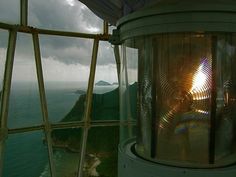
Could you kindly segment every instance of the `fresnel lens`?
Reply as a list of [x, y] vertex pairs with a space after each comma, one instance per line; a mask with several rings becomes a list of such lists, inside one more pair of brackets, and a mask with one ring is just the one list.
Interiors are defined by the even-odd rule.
[[[236, 160], [236, 33], [236, 3], [229, 0], [222, 2], [208, 0], [203, 3], [195, 1], [180, 1], [160, 2], [156, 5], [136, 12], [121, 19], [118, 24], [119, 37], [122, 44], [120, 79], [120, 99], [121, 119], [137, 118], [137, 138], [129, 139], [121, 143], [119, 153], [119, 177], [132, 176], [140, 177], [147, 176], [173, 177], [178, 176], [195, 176], [220, 177], [224, 176], [231, 177], [235, 176], [236, 172], [235, 164]], [[136, 103], [132, 105], [131, 88], [136, 91]], [[132, 114], [132, 106], [136, 106], [136, 114]]]

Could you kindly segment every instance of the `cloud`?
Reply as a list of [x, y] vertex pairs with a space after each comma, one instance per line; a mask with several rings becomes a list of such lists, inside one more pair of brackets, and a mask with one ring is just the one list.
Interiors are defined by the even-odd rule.
[[97, 64], [99, 65], [114, 64], [115, 64], [115, 61], [113, 48], [111, 44], [107, 42], [101, 41], [103, 42], [100, 42], [98, 54], [98, 59]]
[[16, 24], [20, 22], [19, 13], [20, 15], [20, 1], [16, 0], [1, 0], [0, 3], [0, 21], [3, 22], [12, 24]]
[[[69, 31], [88, 32], [92, 33], [96, 29], [102, 29], [102, 20], [97, 17], [84, 5], [78, 1], [72, 0], [68, 1], [50, 0], [42, 0], [40, 1], [36, 0], [32, 0], [29, 9], [29, 23], [36, 26], [43, 28], [57, 29]], [[91, 58], [93, 41], [89, 39], [84, 39], [78, 38], [51, 36], [45, 35], [41, 35], [40, 38], [41, 49], [42, 53], [42, 57], [46, 58], [50, 57], [66, 64], [74, 64], [79, 63], [83, 65], [89, 65]], [[113, 55], [108, 49], [109, 44], [105, 44], [102, 41], [100, 45], [102, 53], [100, 49], [99, 56], [99, 65], [103, 64], [107, 64], [111, 63]], [[113, 50], [110, 48], [111, 51]], [[47, 6], [44, 5], [47, 4]]]
[[[30, 26], [47, 29], [58, 30], [85, 32], [89, 33], [96, 32], [97, 28], [102, 30], [103, 25], [103, 21], [92, 13], [87, 7], [80, 2], [76, 0], [68, 0], [64, 1], [58, 0], [31, 0], [27, 3], [29, 4], [28, 12], [29, 16], [28, 21]], [[85, 57], [91, 56], [91, 52], [92, 44], [91, 40], [86, 39], [82, 39], [67, 37], [57, 37], [45, 35], [41, 35], [40, 41], [42, 53], [43, 58], [53, 57], [56, 60], [58, 60], [67, 64], [73, 64], [79, 62], [82, 64], [88, 65], [91, 62], [85, 62], [89, 59], [83, 59], [84, 55]], [[18, 1], [14, 1], [2, 0], [0, 3], [0, 12], [1, 16], [0, 20], [6, 22], [13, 23], [19, 23], [19, 9], [20, 5]], [[32, 46], [31, 38], [26, 39], [26, 36], [24, 40], [21, 39], [17, 41], [17, 45], [20, 45], [19, 50], [22, 49], [22, 53], [26, 56], [28, 52], [25, 48], [29, 48], [29, 46]], [[0, 37], [6, 36], [6, 35], [1, 33]], [[3, 44], [0, 41], [0, 45], [2, 48]], [[76, 57], [71, 55], [76, 54]], [[77, 48], [78, 52], [75, 52]], [[67, 52], [71, 50], [71, 53]], [[78, 61], [78, 55], [80, 59]], [[9, 9], [11, 9], [11, 14]]]
[[[110, 83], [117, 82], [118, 82], [118, 80], [116, 66], [112, 64], [107, 64], [109, 65], [103, 65], [97, 66], [96, 71], [95, 78], [95, 82], [97, 82], [101, 80], [104, 80]], [[110, 74], [107, 74], [108, 73]]]
[[[63, 0], [65, 1], [57, 0], [30, 0], [29, 2], [29, 19], [28, 17], [29, 26], [46, 29], [68, 31], [92, 33], [97, 31], [95, 29], [102, 29], [103, 21], [97, 17], [83, 4], [76, 0]], [[65, 68], [65, 72], [68, 72], [79, 73], [75, 72], [79, 66], [81, 72], [87, 73], [91, 60], [93, 43], [93, 39], [86, 39], [70, 37], [43, 35], [39, 35], [41, 54], [43, 62], [48, 64], [47, 69], [55, 70], [58, 65], [61, 71], [64, 66]], [[24, 65], [31, 65], [31, 62], [34, 57], [32, 37], [30, 34], [18, 33], [16, 51], [16, 58], [15, 63], [21, 65], [15, 67], [18, 73], [22, 73], [24, 73]], [[0, 21], [13, 24], [19, 24], [20, 19], [19, 15], [20, 1], [14, 0], [1, 0], [0, 5]], [[98, 60], [97, 62], [99, 66], [107, 65], [115, 66], [114, 54], [111, 45], [107, 42], [99, 42]], [[8, 34], [6, 30], [0, 30], [0, 48], [6, 49], [7, 45]], [[17, 78], [24, 78], [23, 74], [22, 77], [18, 74]], [[56, 72], [52, 73], [52, 77], [56, 76]], [[85, 69], [81, 69], [83, 65]]]
[[103, 21], [92, 13], [87, 7], [80, 2], [75, 0], [69, 0], [71, 1], [65, 0], [64, 1], [58, 0], [30, 0], [29, 3], [29, 25], [36, 26], [36, 27], [52, 29], [59, 30], [71, 31], [84, 32], [93, 32], [88, 30], [89, 29], [93, 28], [97, 28], [101, 29], [100, 32], [102, 31], [103, 23]]
[[[42, 1], [35, 0], [31, 0], [29, 6], [29, 24], [41, 28], [46, 28], [50, 29], [70, 31], [87, 32], [87, 28], [92, 27], [96, 28], [97, 27], [102, 26], [102, 21], [98, 18], [93, 15], [90, 10], [81, 3], [77, 1], [69, 0], [71, 1], [49, 0], [40, 0]], [[92, 41], [88, 39], [83, 39], [67, 37], [50, 36], [46, 35], [41, 35], [40, 40], [42, 56], [44, 58], [48, 58], [50, 57], [66, 64], [74, 64], [79, 63], [85, 65], [89, 65], [92, 51]]]
[[61, 81], [65, 82], [72, 81], [80, 81], [87, 82], [89, 77], [89, 67], [84, 65], [79, 64], [69, 65], [66, 64], [55, 60], [51, 58], [47, 58], [49, 59], [44, 59], [42, 65], [43, 65], [44, 77], [45, 81]]
[[43, 58], [48, 58], [50, 57], [63, 63], [68, 64], [74, 64], [79, 63], [85, 65], [89, 65], [90, 63], [92, 53], [92, 49], [93, 41], [89, 39], [78, 39], [65, 37], [51, 36], [40, 36], [40, 40], [41, 52]]

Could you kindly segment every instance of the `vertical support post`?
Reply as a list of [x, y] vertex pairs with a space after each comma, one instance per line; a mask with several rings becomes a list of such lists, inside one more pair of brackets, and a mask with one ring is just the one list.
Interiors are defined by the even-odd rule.
[[150, 51], [149, 54], [149, 58], [151, 58], [152, 59], [151, 63], [152, 62], [151, 70], [152, 74], [151, 79], [152, 77], [152, 91], [151, 110], [152, 114], [151, 121], [151, 146], [150, 153], [152, 158], [155, 158], [157, 155], [157, 142], [159, 125], [160, 115], [160, 106], [159, 102], [161, 101], [157, 101], [157, 96], [159, 100], [160, 99], [160, 95], [157, 92], [157, 87], [159, 87], [158, 89], [159, 93], [161, 91], [160, 84], [156, 83], [160, 81], [159, 74], [159, 68], [158, 70], [159, 65], [158, 63], [159, 58], [157, 58], [153, 59], [153, 55], [154, 56], [158, 56], [158, 44], [156, 40], [154, 41], [153, 39], [153, 43], [155, 44], [149, 44], [151, 43], [147, 41], [148, 45], [146, 48], [150, 49], [151, 51], [152, 47], [150, 46], [156, 46], [156, 51], [154, 48], [151, 53]]
[[215, 127], [216, 109], [217, 105], [216, 101], [217, 93], [216, 75], [217, 69], [217, 53], [216, 55], [217, 49], [217, 38], [216, 36], [212, 36], [212, 42], [211, 40], [212, 48], [212, 83], [211, 100], [211, 106], [210, 123], [209, 141], [209, 164], [214, 164], [215, 160]]
[[78, 173], [78, 177], [83, 177], [83, 168], [86, 151], [86, 147], [88, 135], [88, 131], [90, 127], [91, 115], [92, 104], [92, 100], [94, 84], [95, 74], [96, 70], [97, 56], [99, 44], [99, 39], [98, 37], [94, 39], [93, 47], [92, 58], [90, 68], [90, 73], [89, 77], [88, 88], [86, 96], [86, 104], [85, 111], [83, 119], [85, 125], [82, 138], [81, 150], [80, 157]]
[[129, 124], [132, 120], [131, 110], [130, 99], [129, 81], [128, 78], [129, 80], [128, 75], [128, 65], [127, 60], [126, 49], [125, 47], [121, 50], [125, 51], [123, 53], [123, 65], [125, 73], [125, 77], [126, 93], [127, 109], [127, 113], [126, 111], [127, 115], [128, 127], [128, 137], [125, 138], [128, 138], [132, 137], [132, 125]]
[[7, 54], [6, 59], [5, 70], [4, 77], [2, 95], [1, 97], [0, 122], [1, 120], [0, 125], [1, 126], [0, 133], [0, 176], [2, 176], [3, 162], [4, 149], [5, 143], [5, 139], [6, 141], [8, 131], [7, 126], [7, 119], [8, 115], [9, 101], [11, 85], [12, 74], [14, 59], [15, 49], [17, 36], [17, 32], [14, 28], [12, 31], [10, 31], [8, 42]]
[[120, 58], [119, 47], [120, 46], [116, 45], [114, 47], [114, 53], [116, 62], [117, 70], [118, 81], [120, 84]]
[[20, 20], [20, 24], [23, 26], [27, 26], [28, 24], [28, 0], [21, 0], [20, 8], [21, 6], [20, 13], [21, 13]]
[[108, 26], [108, 22], [104, 21], [103, 24], [103, 34], [108, 36], [109, 31], [108, 28], [109, 30]]
[[42, 110], [44, 126], [44, 130], [47, 143], [49, 159], [50, 168], [51, 172], [51, 177], [55, 177], [55, 168], [53, 160], [53, 153], [52, 144], [51, 133], [51, 129], [48, 117], [48, 113], [47, 106], [46, 98], [44, 84], [43, 74], [41, 60], [40, 49], [39, 44], [39, 40], [37, 32], [33, 32], [32, 34], [33, 40], [34, 50], [36, 65], [37, 74], [39, 90], [40, 94], [41, 110]]

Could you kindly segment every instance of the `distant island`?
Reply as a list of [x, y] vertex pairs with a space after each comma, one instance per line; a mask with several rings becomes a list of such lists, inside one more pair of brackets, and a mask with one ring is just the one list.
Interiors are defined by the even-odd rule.
[[119, 83], [117, 82], [113, 82], [112, 85], [119, 85]]
[[98, 86], [108, 86], [112, 85], [108, 82], [102, 80], [98, 81], [95, 85]]
[[86, 91], [82, 90], [76, 90], [75, 93], [78, 94], [83, 95], [81, 94], [86, 94]]

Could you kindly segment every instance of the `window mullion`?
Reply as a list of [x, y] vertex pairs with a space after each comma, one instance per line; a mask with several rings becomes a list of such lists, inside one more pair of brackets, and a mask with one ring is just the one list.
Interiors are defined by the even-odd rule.
[[94, 41], [93, 45], [92, 58], [90, 68], [90, 73], [89, 77], [88, 88], [86, 96], [86, 104], [85, 111], [84, 115], [83, 120], [85, 124], [83, 131], [82, 143], [81, 147], [80, 160], [78, 172], [78, 177], [82, 177], [83, 175], [83, 167], [86, 150], [86, 146], [88, 134], [89, 126], [90, 128], [91, 116], [92, 100], [94, 83], [96, 67], [97, 60], [97, 56], [99, 44], [99, 38], [95, 38]]
[[37, 74], [38, 82], [40, 97], [41, 107], [43, 115], [44, 129], [45, 134], [47, 143], [49, 158], [49, 162], [50, 166], [51, 174], [52, 177], [55, 177], [55, 168], [53, 160], [52, 137], [51, 139], [51, 127], [49, 122], [47, 104], [45, 92], [43, 74], [41, 60], [40, 50], [38, 34], [35, 32], [36, 33], [32, 33], [34, 49], [36, 65]]
[[23, 26], [27, 26], [28, 24], [28, 0], [21, 0], [21, 9], [20, 24]]
[[1, 100], [0, 119], [1, 117], [0, 127], [1, 125], [0, 132], [0, 176], [2, 176], [3, 163], [3, 159], [4, 151], [5, 141], [7, 137], [8, 132], [7, 123], [8, 111], [9, 105], [9, 101], [11, 85], [12, 73], [14, 60], [15, 48], [16, 44], [17, 32], [14, 28], [12, 31], [11, 29], [9, 36], [7, 52], [5, 68], [3, 88], [2, 93]]

